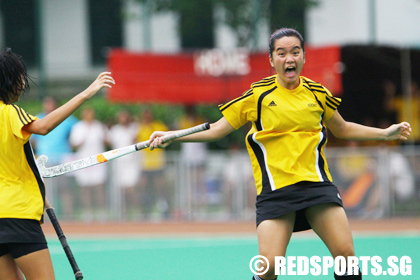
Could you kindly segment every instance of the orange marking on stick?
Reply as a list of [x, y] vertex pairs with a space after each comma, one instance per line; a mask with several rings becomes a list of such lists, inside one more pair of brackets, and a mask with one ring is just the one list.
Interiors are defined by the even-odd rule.
[[97, 155], [97, 161], [102, 163], [107, 161], [107, 159], [101, 154], [99, 155]]

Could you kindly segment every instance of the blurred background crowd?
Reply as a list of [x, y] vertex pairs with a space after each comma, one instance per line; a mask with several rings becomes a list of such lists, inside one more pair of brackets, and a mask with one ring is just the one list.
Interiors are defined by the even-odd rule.
[[[47, 155], [51, 166], [147, 140], [154, 130], [178, 129], [217, 120], [221, 115], [216, 106], [240, 95], [254, 82], [272, 73], [268, 61], [268, 38], [272, 31], [280, 27], [292, 27], [300, 31], [306, 39], [307, 61], [303, 74], [323, 84], [335, 95], [343, 99], [339, 111], [346, 120], [382, 127], [404, 120], [412, 123], [413, 135], [406, 143], [343, 142], [330, 135], [326, 153], [335, 183], [339, 187], [349, 216], [361, 218], [377, 218], [395, 216], [418, 216], [420, 212], [420, 37], [420, 0], [299, 0], [295, 1], [279, 0], [67, 0], [58, 1], [37, 0], [0, 0], [0, 48], [10, 47], [24, 58], [32, 78], [31, 90], [18, 104], [30, 113], [41, 117], [84, 88], [102, 70], [111, 70], [117, 84], [112, 90], [94, 98], [48, 136], [31, 137], [37, 155]], [[63, 176], [46, 180], [47, 194], [61, 219], [84, 221], [132, 220], [136, 221], [183, 220], [253, 220], [256, 193], [244, 139], [249, 127], [245, 127], [219, 141], [210, 143], [173, 144], [167, 150], [143, 151], [103, 164]]]
[[[165, 150], [145, 150], [99, 165], [58, 177], [45, 179], [49, 197], [62, 219], [75, 220], [87, 222], [96, 221], [103, 222], [111, 220], [129, 221], [196, 220], [201, 221], [240, 220], [254, 220], [256, 191], [250, 163], [244, 142], [244, 138], [248, 128], [244, 128], [237, 132], [241, 139], [227, 139], [221, 143], [175, 143]], [[377, 218], [397, 216], [418, 216], [419, 206], [420, 157], [417, 144], [402, 145], [397, 142], [367, 142], [347, 141], [343, 147], [331, 134], [331, 144], [326, 153], [335, 182], [339, 186], [344, 203], [350, 216], [360, 218]], [[98, 154], [104, 151], [128, 146], [138, 142], [147, 141], [154, 130], [184, 129], [207, 121], [197, 106], [186, 106], [177, 108], [179, 116], [167, 122], [156, 118], [153, 108], [139, 106], [135, 114], [124, 108], [116, 112], [115, 120], [104, 122], [98, 119], [94, 107], [85, 106], [80, 112], [80, 116], [69, 119], [47, 136], [33, 136], [31, 140], [37, 155], [47, 155], [49, 159], [47, 167]], [[43, 110], [40, 117], [57, 107], [57, 102], [52, 96], [43, 98]], [[162, 109], [157, 107], [157, 113]]]

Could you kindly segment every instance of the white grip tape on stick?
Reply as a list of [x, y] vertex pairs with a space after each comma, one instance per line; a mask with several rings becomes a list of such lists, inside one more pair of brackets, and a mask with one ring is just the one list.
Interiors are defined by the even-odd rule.
[[[161, 137], [162, 141], [162, 143], [165, 143], [182, 137], [202, 131], [209, 129], [210, 127], [209, 123], [205, 123], [193, 127], [177, 131], [178, 132], [171, 133]], [[136, 144], [137, 149], [140, 150], [146, 148], [150, 146], [150, 142], [149, 141], [145, 141]]]

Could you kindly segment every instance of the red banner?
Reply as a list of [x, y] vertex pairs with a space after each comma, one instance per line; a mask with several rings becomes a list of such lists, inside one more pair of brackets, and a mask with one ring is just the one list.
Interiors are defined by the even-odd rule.
[[[116, 85], [109, 92], [109, 101], [126, 103], [145, 102], [174, 103], [191, 105], [207, 103], [218, 104], [228, 101], [239, 96], [250, 87], [251, 83], [255, 82], [274, 73], [269, 64], [268, 53], [253, 53], [249, 54], [246, 50], [240, 49], [233, 52], [225, 52], [218, 50], [205, 50], [194, 53], [183, 53], [174, 55], [160, 54], [134, 53], [119, 49], [111, 50], [108, 62], [108, 68], [116, 81]], [[323, 83], [328, 89], [337, 95], [341, 94], [342, 89], [341, 82], [341, 74], [339, 73], [340, 51], [339, 46], [319, 49], [311, 48], [306, 50], [306, 63], [302, 74], [315, 81]]]

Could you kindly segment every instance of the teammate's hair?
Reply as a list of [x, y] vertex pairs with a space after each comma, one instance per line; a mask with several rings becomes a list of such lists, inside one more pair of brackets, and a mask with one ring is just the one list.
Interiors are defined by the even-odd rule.
[[27, 91], [29, 88], [29, 77], [27, 72], [27, 68], [21, 56], [18, 55], [12, 52], [10, 48], [6, 48], [4, 52], [0, 52], [0, 99], [6, 104], [10, 104], [12, 100], [13, 100], [23, 92]]
[[272, 53], [274, 50], [274, 44], [276, 40], [281, 38], [284, 37], [294, 37], [298, 38], [301, 44], [302, 49], [304, 52], [304, 41], [303, 37], [297, 30], [289, 28], [280, 28], [282, 29], [278, 29], [274, 32], [272, 34], [270, 37], [269, 44], [269, 55], [272, 59]]

